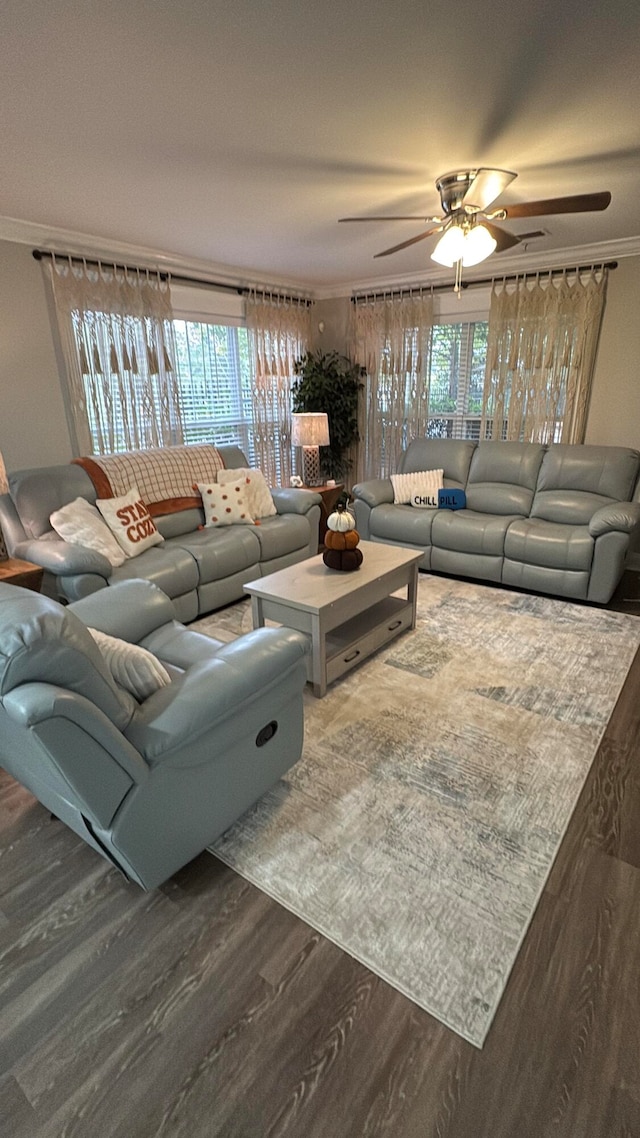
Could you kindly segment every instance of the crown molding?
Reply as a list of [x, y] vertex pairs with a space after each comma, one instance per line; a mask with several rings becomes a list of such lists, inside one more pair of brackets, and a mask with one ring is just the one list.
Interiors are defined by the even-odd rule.
[[[349, 296], [355, 292], [379, 291], [453, 283], [452, 270], [439, 268], [384, 277], [357, 279], [325, 285], [290, 277], [267, 274], [206, 260], [186, 257], [165, 251], [24, 220], [0, 216], [0, 240], [29, 245], [55, 252], [130, 262], [142, 267], [159, 268], [176, 275], [184, 275], [205, 280], [213, 277], [221, 283], [234, 287], [265, 287], [289, 289], [319, 300]], [[499, 272], [487, 272], [487, 261], [464, 272], [463, 280], [470, 284], [477, 280], [523, 272], [533, 272], [636, 256], [640, 256], [640, 236], [568, 248], [534, 253], [508, 253], [500, 255]]]
[[170, 273], [208, 280], [212, 278], [231, 287], [266, 287], [287, 289], [313, 296], [313, 289], [307, 282], [294, 278], [262, 273], [215, 262], [181, 256], [170, 252], [33, 222], [0, 216], [0, 240], [29, 245], [49, 251], [103, 259], [130, 262], [141, 267], [159, 269]]
[[[491, 258], [477, 266], [463, 271], [463, 281], [471, 285], [474, 280], [498, 279], [514, 273], [543, 271], [555, 268], [569, 268], [636, 256], [640, 256], [640, 236], [534, 253], [502, 254], [498, 263]], [[335, 286], [316, 286], [313, 291], [315, 299], [320, 300], [349, 296], [356, 292], [378, 292], [402, 288], [449, 284], [453, 287], [453, 270], [439, 268], [381, 278], [377, 277], [347, 281]]]

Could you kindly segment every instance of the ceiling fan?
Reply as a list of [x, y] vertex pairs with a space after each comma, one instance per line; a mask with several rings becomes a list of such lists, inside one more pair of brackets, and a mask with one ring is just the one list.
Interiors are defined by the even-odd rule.
[[388, 256], [438, 233], [443, 233], [430, 257], [439, 263], [451, 267], [456, 266], [456, 281], [458, 285], [461, 267], [478, 264], [493, 253], [499, 253], [520, 243], [523, 238], [493, 223], [499, 221], [550, 215], [605, 210], [611, 201], [611, 192], [590, 193], [522, 203], [489, 209], [516, 177], [515, 173], [501, 169], [481, 167], [446, 173], [436, 180], [444, 217], [403, 216], [399, 217], [352, 217], [338, 219], [342, 222], [413, 220], [433, 223], [431, 227], [415, 236], [379, 253], [375, 257]]

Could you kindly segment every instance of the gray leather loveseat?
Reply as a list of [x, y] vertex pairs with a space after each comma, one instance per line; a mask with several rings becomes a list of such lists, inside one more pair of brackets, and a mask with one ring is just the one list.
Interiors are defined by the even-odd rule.
[[629, 553], [640, 538], [640, 452], [628, 448], [555, 444], [548, 447], [532, 443], [427, 439], [416, 439], [409, 445], [398, 466], [398, 474], [443, 469], [445, 487], [465, 490], [467, 507], [460, 510], [421, 508], [395, 502], [390, 479], [366, 481], [353, 488], [357, 526], [362, 539], [422, 549], [421, 568], [447, 574], [459, 575], [591, 602], [606, 603], [611, 597], [623, 573]]
[[[185, 622], [242, 598], [245, 583], [317, 554], [321, 496], [297, 489], [271, 489], [277, 515], [261, 519], [260, 525], [236, 525], [203, 528], [204, 512], [199, 508], [185, 508], [153, 518], [165, 541], [114, 568], [101, 553], [62, 541], [50, 526], [50, 515], [80, 496], [93, 504], [97, 496], [93, 481], [82, 467], [73, 463], [19, 471], [9, 475], [9, 494], [0, 496], [0, 522], [10, 555], [41, 565], [46, 570], [45, 592], [72, 601], [124, 580], [140, 578], [154, 582], [173, 600], [178, 619]], [[235, 446], [216, 448], [227, 470], [249, 466], [246, 456]]]

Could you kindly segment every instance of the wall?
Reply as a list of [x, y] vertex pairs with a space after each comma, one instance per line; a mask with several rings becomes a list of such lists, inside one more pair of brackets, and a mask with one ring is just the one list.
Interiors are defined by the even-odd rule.
[[640, 449], [640, 257], [620, 259], [617, 269], [609, 275], [606, 309], [600, 338], [587, 425], [586, 442], [604, 445], [621, 445]]
[[[32, 256], [30, 246], [0, 241], [0, 447], [9, 470], [70, 460], [72, 454], [41, 268]], [[640, 257], [622, 259], [610, 277], [607, 304], [596, 364], [586, 442], [640, 447]], [[346, 351], [350, 303], [347, 296], [319, 301], [314, 312], [315, 346], [324, 351]], [[318, 330], [318, 323], [324, 322], [324, 331]]]
[[68, 461], [72, 455], [41, 267], [33, 258], [30, 246], [0, 241], [0, 446], [8, 471], [29, 467]]

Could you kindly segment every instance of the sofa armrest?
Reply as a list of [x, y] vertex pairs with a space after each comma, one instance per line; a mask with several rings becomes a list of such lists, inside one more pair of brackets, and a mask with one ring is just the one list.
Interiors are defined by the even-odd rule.
[[96, 551], [58, 539], [51, 540], [29, 539], [16, 544], [14, 551], [14, 556], [34, 563], [57, 576], [70, 576], [87, 573], [93, 573], [108, 579], [112, 573], [112, 566], [104, 555]]
[[631, 533], [640, 526], [640, 503], [626, 502], [620, 502], [604, 506], [594, 513], [589, 524], [589, 532], [591, 536], [596, 537], [608, 532], [615, 531], [627, 533]]
[[322, 499], [318, 493], [292, 488], [271, 488], [271, 492], [278, 514], [290, 513], [307, 514], [314, 505], [321, 505]]
[[362, 501], [371, 508], [386, 503], [393, 503], [394, 499], [394, 495], [392, 483], [389, 479], [374, 479], [358, 484], [352, 488], [352, 492], [354, 499]]
[[[152, 764], [169, 757], [172, 752], [181, 752], [180, 765], [188, 766], [190, 744], [213, 732], [227, 720], [242, 720], [247, 704], [280, 684], [288, 673], [300, 668], [302, 685], [306, 680], [305, 656], [309, 650], [309, 640], [305, 635], [286, 628], [261, 628], [245, 635], [220, 649], [213, 659], [196, 664], [180, 678], [156, 692], [141, 705], [125, 732], [127, 740]], [[193, 746], [194, 762], [201, 762], [200, 749]], [[215, 755], [215, 737], [207, 754]]]
[[68, 608], [86, 625], [104, 633], [132, 643], [137, 643], [162, 626], [175, 621], [176, 616], [173, 602], [160, 588], [150, 581], [141, 579], [131, 579], [114, 584], [111, 588], [97, 591], [84, 598], [69, 604]]
[[[9, 717], [24, 727], [31, 729], [41, 738], [46, 749], [48, 740], [42, 729], [58, 720], [65, 720], [70, 724], [74, 724], [84, 736], [93, 740], [100, 748], [109, 753], [118, 766], [136, 783], [143, 782], [148, 776], [148, 767], [123, 734], [97, 706], [81, 695], [45, 682], [34, 681], [19, 685], [3, 696], [2, 704]], [[75, 755], [69, 755], [69, 767], [73, 768], [92, 765], [93, 761], [90, 749], [85, 746]], [[100, 780], [99, 765], [93, 767], [93, 778], [99, 786]], [[58, 768], [65, 774], [65, 766], [62, 759], [51, 759]]]

